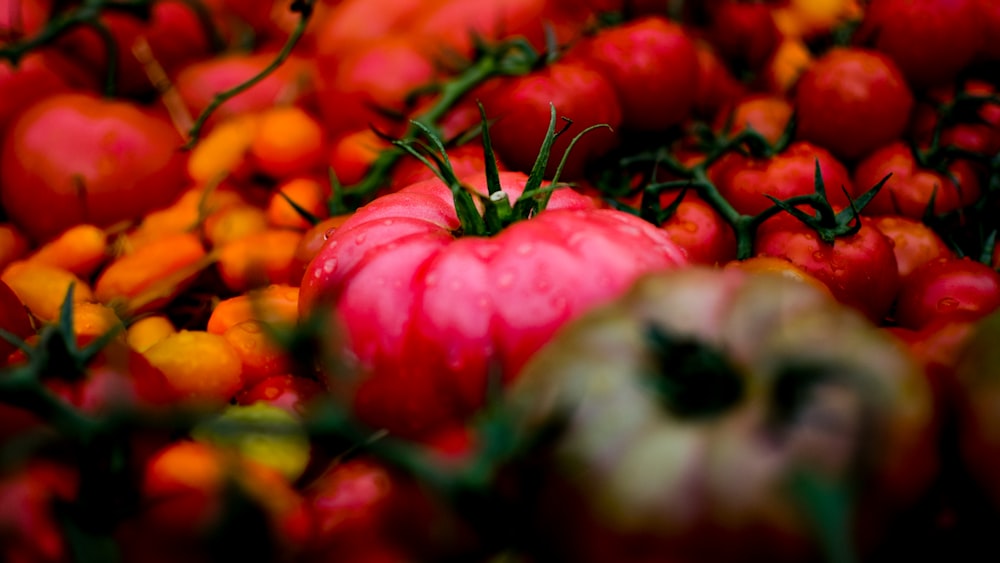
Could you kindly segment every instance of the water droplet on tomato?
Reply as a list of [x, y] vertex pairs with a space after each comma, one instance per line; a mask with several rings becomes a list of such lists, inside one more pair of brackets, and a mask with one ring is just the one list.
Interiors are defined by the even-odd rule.
[[361, 245], [365, 243], [366, 239], [366, 234], [364, 233], [363, 233], [356, 235], [355, 242], [357, 245]]
[[383, 223], [386, 226], [391, 226], [394, 222], [394, 220], [390, 218], [384, 220]]
[[957, 310], [960, 304], [958, 300], [952, 297], [946, 297], [941, 299], [937, 303], [937, 310], [940, 312], [947, 312]]
[[516, 248], [516, 252], [521, 255], [526, 255], [530, 253], [533, 249], [533, 245], [530, 243], [522, 243]]
[[325, 261], [323, 265], [323, 271], [328, 274], [333, 272], [337, 265], [337, 260], [332, 258]]
[[259, 324], [254, 322], [248, 323], [242, 323], [242, 328], [245, 332], [253, 334], [259, 334], [262, 330]]
[[337, 230], [335, 226], [332, 228], [328, 229], [324, 232], [323, 237], [324, 240], [328, 240], [335, 232]]
[[425, 279], [425, 285], [429, 287], [435, 286], [438, 282], [439, 278], [437, 274], [428, 274]]
[[503, 272], [499, 277], [497, 281], [498, 287], [503, 288], [509, 287], [513, 284], [514, 278], [513, 273], [509, 272]]

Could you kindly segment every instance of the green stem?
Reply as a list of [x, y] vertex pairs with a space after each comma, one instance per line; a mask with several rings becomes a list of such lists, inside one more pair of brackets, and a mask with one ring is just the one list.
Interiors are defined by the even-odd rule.
[[216, 94], [208, 105], [198, 116], [188, 133], [188, 140], [183, 147], [186, 151], [192, 149], [199, 139], [203, 128], [211, 115], [224, 103], [259, 83], [277, 70], [287, 59], [304, 34], [313, 13], [313, 5], [316, 0], [305, 0], [292, 4], [292, 9], [299, 11], [300, 19], [276, 57], [263, 69], [248, 80], [229, 89]]
[[[460, 74], [441, 86], [439, 96], [431, 107], [414, 117], [401, 139], [405, 142], [414, 139], [423, 132], [421, 126], [434, 129], [436, 125], [468, 92], [488, 79], [500, 75], [514, 75], [526, 73], [530, 70], [536, 56], [530, 46], [523, 42], [517, 40], [503, 43], [488, 51]], [[368, 173], [362, 181], [356, 184], [344, 187], [339, 202], [331, 200], [330, 213], [334, 215], [346, 213], [364, 204], [378, 190], [383, 187], [393, 168], [406, 152], [396, 149], [389, 149], [381, 152], [372, 164]], [[523, 61], [516, 60], [511, 64], [504, 65], [505, 60], [515, 56], [523, 57]]]

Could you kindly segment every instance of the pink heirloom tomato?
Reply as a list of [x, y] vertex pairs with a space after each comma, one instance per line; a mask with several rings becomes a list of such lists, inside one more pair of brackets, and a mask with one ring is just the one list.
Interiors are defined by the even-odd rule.
[[[300, 293], [300, 311], [305, 314], [317, 307], [333, 307], [343, 324], [349, 348], [367, 373], [356, 392], [353, 408], [364, 422], [407, 437], [423, 437], [434, 431], [463, 422], [484, 403], [491, 374], [497, 369], [505, 382], [513, 380], [524, 363], [562, 324], [598, 303], [619, 294], [641, 273], [686, 264], [684, 253], [664, 232], [644, 220], [620, 211], [596, 208], [594, 200], [567, 189], [555, 190], [545, 211], [513, 224], [491, 237], [462, 237], [451, 192], [440, 180], [421, 182], [377, 199], [363, 208], [333, 232], [305, 272]], [[523, 190], [528, 176], [506, 171], [500, 174], [501, 188], [514, 200]], [[465, 178], [465, 183], [480, 193], [487, 192], [484, 175]]]

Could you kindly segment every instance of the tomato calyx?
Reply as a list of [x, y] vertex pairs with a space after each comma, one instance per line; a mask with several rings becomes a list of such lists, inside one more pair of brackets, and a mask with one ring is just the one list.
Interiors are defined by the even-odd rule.
[[652, 323], [646, 329], [646, 342], [656, 362], [656, 372], [649, 382], [670, 413], [685, 419], [703, 418], [716, 416], [731, 408], [742, 399], [744, 392], [743, 382], [737, 371], [724, 352], [696, 339], [673, 334]]
[[[418, 121], [411, 122], [430, 141], [429, 145], [415, 139], [392, 140], [393, 144], [407, 152], [428, 166], [451, 190], [460, 225], [457, 236], [492, 236], [516, 222], [528, 219], [545, 209], [553, 190], [560, 188], [559, 178], [568, 156], [576, 142], [584, 135], [603, 125], [596, 125], [583, 130], [575, 136], [564, 153], [550, 183], [543, 187], [545, 171], [555, 139], [566, 131], [571, 122], [560, 130], [556, 130], [557, 116], [555, 106], [550, 103], [550, 119], [547, 131], [522, 193], [512, 205], [507, 194], [503, 189], [495, 156], [489, 136], [489, 125], [485, 110], [480, 103], [479, 108], [482, 119], [482, 137], [488, 195], [475, 194], [460, 181], [450, 163], [444, 143], [432, 128]], [[482, 213], [477, 209], [474, 194], [484, 209]]]
[[341, 185], [336, 177], [335, 170], [331, 170], [332, 195], [328, 203], [330, 216], [348, 213], [367, 203], [380, 189], [384, 188], [393, 169], [400, 159], [408, 153], [398, 142], [409, 144], [419, 143], [419, 138], [430, 131], [441, 140], [437, 133], [437, 124], [465, 95], [489, 79], [499, 76], [518, 76], [527, 74], [536, 69], [544, 60], [525, 38], [517, 37], [491, 45], [479, 39], [474, 42], [476, 50], [475, 58], [454, 77], [439, 84], [434, 84], [418, 89], [418, 93], [434, 93], [437, 97], [433, 104], [410, 120], [410, 125], [400, 139], [387, 139], [397, 145], [394, 149], [382, 151], [371, 164], [367, 175], [354, 185]]
[[747, 156], [755, 158], [771, 158], [783, 152], [795, 138], [796, 122], [794, 112], [789, 119], [779, 138], [773, 144], [760, 132], [755, 129], [752, 124], [747, 123], [741, 130], [734, 135], [729, 135], [733, 127], [734, 113], [730, 113], [722, 128], [721, 132], [717, 132], [703, 122], [699, 122], [692, 126], [692, 132], [697, 139], [700, 150], [709, 155], [721, 155], [735, 150]]
[[[874, 186], [856, 198], [851, 198], [848, 194], [849, 207], [838, 212], [834, 210], [828, 199], [825, 185], [818, 160], [815, 165], [815, 193], [781, 200], [770, 195], [766, 195], [779, 209], [788, 213], [817, 233], [823, 242], [832, 245], [837, 238], [855, 235], [861, 228], [860, 211], [875, 197], [891, 176], [887, 174]], [[796, 206], [806, 204], [813, 208], [815, 214], [809, 214]]]

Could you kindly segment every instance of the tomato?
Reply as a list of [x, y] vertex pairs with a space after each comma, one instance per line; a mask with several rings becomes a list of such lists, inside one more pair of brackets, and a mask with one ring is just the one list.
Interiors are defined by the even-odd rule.
[[[777, 276], [694, 266], [644, 277], [624, 296], [568, 325], [528, 363], [501, 405], [511, 411], [518, 438], [538, 441], [522, 466], [531, 526], [545, 526], [541, 560], [596, 562], [631, 561], [656, 562], [823, 561], [807, 508], [792, 492], [791, 479], [810, 471], [829, 487], [845, 486], [848, 530], [875, 530], [900, 517], [926, 494], [937, 473], [936, 425], [929, 389], [920, 371], [905, 349], [857, 314], [810, 286]], [[843, 546], [864, 541], [841, 536]]]
[[32, 104], [49, 95], [69, 90], [69, 86], [59, 73], [45, 66], [45, 62], [40, 55], [28, 56], [16, 69], [6, 63], [0, 64], [0, 132], [2, 136], [10, 123]]
[[[7, 283], [0, 279], [0, 328], [18, 338], [25, 339], [34, 332], [33, 326], [27, 309]], [[8, 356], [16, 349], [14, 345], [9, 343], [0, 336], [0, 367], [6, 365]]]
[[124, 560], [157, 563], [181, 560], [201, 562], [212, 560], [211, 540], [222, 541], [217, 550], [231, 557], [243, 553], [246, 558], [280, 553], [287, 556], [299, 553], [312, 537], [312, 517], [302, 497], [275, 469], [230, 454], [222, 448], [199, 442], [181, 440], [163, 446], [153, 454], [139, 476], [138, 505], [134, 513], [120, 525], [115, 538], [121, 548]]
[[849, 204], [848, 196], [855, 196], [854, 185], [846, 168], [829, 151], [807, 142], [794, 142], [780, 153], [770, 157], [754, 157], [735, 152], [728, 153], [712, 165], [708, 170], [709, 177], [722, 195], [738, 212], [749, 215], [759, 214], [774, 205], [767, 195], [783, 200], [795, 196], [812, 194], [816, 192], [815, 182], [816, 166], [818, 162], [828, 200], [836, 207], [845, 207]]
[[690, 116], [695, 100], [696, 90], [689, 87], [698, 79], [699, 65], [695, 46], [683, 27], [661, 16], [647, 16], [600, 32], [584, 44], [575, 47], [572, 52], [592, 62], [595, 67], [609, 79], [617, 94], [622, 108], [622, 125], [630, 129], [653, 130], [663, 129], [682, 123]]
[[1000, 30], [1000, 5], [990, 0], [979, 0], [979, 15], [982, 22], [984, 39], [981, 44], [980, 49], [980, 54], [982, 58], [992, 61], [1000, 60], [1000, 44], [989, 39], [996, 37]]
[[437, 77], [438, 71], [426, 48], [407, 36], [385, 38], [349, 49], [344, 52], [321, 53], [316, 62], [318, 74], [317, 93], [327, 133], [335, 136], [370, 127], [391, 135], [400, 135], [407, 125], [405, 117], [409, 112], [408, 97], [412, 91], [429, 84]]
[[[529, 172], [547, 131], [551, 106], [554, 105], [559, 115], [572, 120], [573, 126], [556, 139], [546, 170], [546, 177], [551, 177], [574, 135], [593, 125], [604, 124], [617, 130], [622, 120], [621, 104], [609, 79], [580, 59], [558, 61], [528, 75], [506, 78], [496, 87], [485, 92], [482, 101], [488, 118], [497, 120], [490, 128], [493, 146], [499, 158], [513, 170]], [[617, 134], [605, 128], [600, 128], [586, 134], [574, 147], [566, 162], [562, 175], [565, 180], [582, 178], [586, 163], [606, 153], [618, 143]]]
[[824, 242], [816, 231], [788, 213], [781, 213], [767, 220], [759, 227], [754, 243], [754, 255], [781, 257], [787, 259], [826, 284], [838, 300], [861, 311], [874, 322], [880, 322], [889, 311], [900, 285], [899, 272], [891, 241], [873, 226], [862, 220], [857, 232], [836, 238], [832, 243]]
[[30, 563], [55, 563], [71, 560], [71, 547], [67, 542], [60, 518], [55, 507], [62, 503], [72, 502], [79, 492], [80, 475], [74, 468], [40, 458], [32, 460], [10, 472], [6, 471], [0, 479], [0, 539], [0, 558], [6, 561], [22, 561]]
[[865, 209], [865, 213], [886, 215], [893, 214], [920, 220], [927, 212], [933, 196], [933, 213], [942, 214], [958, 210], [976, 201], [980, 195], [979, 181], [973, 167], [966, 160], [957, 160], [949, 165], [947, 175], [924, 167], [918, 163], [911, 148], [905, 142], [897, 141], [876, 150], [856, 166], [854, 173], [855, 184], [861, 186], [872, 186], [888, 174], [893, 174]]
[[711, 44], [703, 40], [696, 40], [695, 44], [699, 67], [699, 73], [696, 82], [696, 93], [694, 107], [695, 113], [701, 117], [710, 119], [714, 117], [719, 109], [735, 101], [746, 93], [747, 87], [741, 82], [735, 78], [724, 62], [720, 58]]
[[[722, 264], [735, 259], [737, 250], [735, 234], [732, 228], [718, 212], [703, 199], [692, 193], [686, 193], [669, 218], [660, 225], [673, 241], [684, 250], [689, 261], [696, 264]], [[680, 194], [670, 193], [661, 197], [662, 205], [669, 205]]]
[[105, 226], [166, 206], [182, 191], [185, 180], [185, 159], [179, 151], [180, 137], [169, 124], [126, 102], [109, 101], [83, 94], [62, 94], [46, 98], [23, 113], [7, 133], [0, 163], [0, 198], [11, 219], [36, 241], [47, 239], [76, 224], [84, 223]]
[[[202, 112], [217, 94], [243, 83], [260, 72], [274, 60], [275, 53], [266, 51], [249, 54], [228, 53], [186, 65], [177, 72], [174, 83], [187, 108], [194, 114]], [[251, 87], [223, 103], [210, 117], [209, 123], [216, 123], [227, 117], [262, 111], [277, 105], [296, 103], [306, 104], [310, 102], [310, 95], [315, 79], [315, 71], [313, 63], [293, 54], [273, 73]]]
[[970, 64], [978, 52], [984, 38], [981, 26], [981, 12], [978, 0], [872, 0], [866, 8], [862, 22], [854, 37], [856, 42], [886, 53], [894, 60], [912, 85], [919, 89], [948, 83]]
[[374, 551], [390, 554], [410, 554], [406, 559], [390, 559], [386, 561], [442, 560], [470, 547], [470, 529], [447, 514], [447, 509], [421, 489], [417, 483], [375, 459], [365, 455], [332, 464], [305, 489], [305, 497], [315, 515], [317, 532], [315, 544], [308, 551], [309, 561], [368, 561]]
[[901, 279], [905, 280], [912, 272], [924, 264], [942, 258], [950, 258], [955, 256], [954, 251], [950, 249], [935, 231], [920, 221], [906, 217], [890, 215], [868, 217], [867, 222], [872, 225], [892, 240], [894, 252]]
[[901, 326], [918, 329], [943, 316], [958, 313], [982, 316], [989, 314], [1000, 306], [1000, 274], [988, 266], [970, 259], [944, 258], [929, 262], [913, 271], [900, 289], [896, 305], [895, 317]]
[[783, 97], [765, 94], [753, 94], [742, 97], [730, 106], [723, 109], [716, 117], [713, 123], [713, 129], [718, 132], [733, 136], [749, 128], [759, 133], [772, 145], [776, 144], [784, 135], [794, 110], [790, 103]]
[[[385, 195], [363, 208], [332, 233], [303, 276], [299, 304], [302, 315], [317, 307], [331, 307], [343, 325], [348, 347], [366, 372], [352, 404], [363, 422], [408, 437], [420, 437], [446, 426], [462, 423], [483, 404], [490, 373], [496, 369], [506, 382], [514, 378], [523, 364], [564, 322], [624, 289], [640, 273], [686, 263], [682, 250], [662, 231], [638, 217], [609, 209], [595, 209], [593, 200], [566, 189], [553, 192], [548, 209], [529, 220], [516, 222], [493, 237], [455, 237], [459, 225], [450, 191], [437, 179]], [[502, 188], [513, 200], [524, 188], [526, 175], [509, 172], [500, 174]], [[466, 182], [482, 193], [486, 192], [484, 176], [473, 176]]]
[[[1000, 104], [987, 102], [983, 104], [971, 115], [961, 116], [957, 122], [948, 124], [942, 129], [939, 144], [958, 148], [988, 156], [1000, 152]], [[928, 93], [931, 102], [918, 105], [911, 124], [911, 137], [923, 147], [930, 144], [935, 127], [939, 118], [938, 105], [955, 102], [956, 84], [948, 87], [936, 89]], [[975, 96], [995, 96], [998, 90], [990, 83], [980, 80], [970, 80], [962, 84], [962, 92]]]
[[[129, 14], [111, 11], [102, 14], [100, 21], [107, 29], [118, 47], [116, 55], [116, 91], [129, 96], [146, 95], [155, 92], [155, 85], [149, 77], [141, 61], [133, 52], [135, 45], [142, 39], [148, 44], [152, 57], [170, 75], [183, 66], [208, 55], [211, 49], [209, 38], [196, 13], [187, 3], [181, 0], [162, 0], [151, 4], [148, 21]], [[83, 26], [72, 30], [58, 39], [56, 46], [59, 52], [74, 61], [92, 75], [100, 77], [102, 85], [109, 65], [106, 45], [100, 34], [90, 27]], [[221, 23], [214, 20], [213, 25]]]
[[741, 67], [753, 70], [761, 68], [778, 46], [780, 39], [779, 31], [773, 18], [770, 7], [763, 3], [747, 3], [730, 0], [716, 1], [714, 6], [708, 9], [708, 23], [704, 34], [725, 59]]
[[[1000, 427], [1000, 412], [996, 408], [1000, 390], [1000, 361], [996, 344], [1000, 327], [1000, 314], [994, 313], [978, 321], [963, 348], [955, 369], [958, 385], [958, 449], [966, 484], [972, 485], [971, 496], [986, 509], [982, 515], [973, 511], [972, 516], [991, 523], [995, 521], [1000, 505], [1000, 485], [995, 477], [1000, 469], [1000, 448], [995, 438]], [[985, 536], [974, 538], [981, 541], [983, 546], [993, 538], [989, 525], [983, 532]]]
[[794, 92], [793, 99], [797, 114], [797, 138], [817, 143], [844, 160], [855, 160], [900, 137], [907, 125], [914, 105], [914, 98], [900, 70], [888, 56], [877, 52], [856, 48], [833, 48], [817, 59], [801, 76]]

